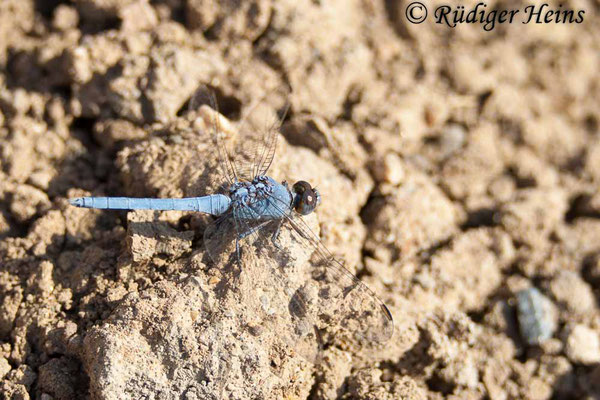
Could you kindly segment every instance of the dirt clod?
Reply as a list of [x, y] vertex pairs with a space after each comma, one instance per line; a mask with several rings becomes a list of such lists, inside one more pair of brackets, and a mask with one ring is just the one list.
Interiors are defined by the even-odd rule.
[[[0, 0], [0, 397], [14, 399], [312, 399], [591, 399], [600, 397], [600, 190], [600, 86], [598, 80], [600, 46], [597, 1], [549, 2], [547, 9], [584, 9], [583, 23], [499, 24], [489, 33], [478, 22], [450, 27], [434, 22], [434, 3], [422, 25], [407, 22], [405, 2], [374, 0], [282, 1], [260, 0], [74, 0], [70, 1]], [[236, 142], [241, 124], [262, 133], [288, 106], [269, 176], [291, 183], [304, 179], [319, 189], [323, 203], [305, 220], [327, 247], [383, 300], [395, 319], [395, 334], [386, 344], [360, 344], [330, 323], [339, 316], [332, 303], [320, 304], [332, 292], [300, 286], [309, 273], [309, 252], [290, 236], [281, 238], [290, 254], [285, 281], [269, 259], [244, 250], [241, 272], [212, 258], [205, 248], [204, 231], [215, 219], [190, 212], [106, 211], [71, 207], [68, 198], [88, 196], [193, 197], [226, 190], [211, 132], [215, 119], [220, 122], [222, 137]], [[316, 335], [313, 324], [291, 324], [297, 292], [309, 297], [307, 310], [319, 309], [321, 347], [298, 339]], [[525, 1], [488, 3], [487, 11], [528, 7]], [[218, 113], [202, 95], [207, 87], [216, 94]], [[520, 294], [538, 291], [532, 307], [524, 307]], [[524, 314], [535, 317], [531, 326], [543, 329], [524, 330]], [[541, 302], [552, 311], [543, 322], [538, 312]]]

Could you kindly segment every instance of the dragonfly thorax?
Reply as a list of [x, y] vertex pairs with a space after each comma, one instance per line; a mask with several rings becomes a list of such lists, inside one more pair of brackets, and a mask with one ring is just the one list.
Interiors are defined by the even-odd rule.
[[264, 176], [259, 176], [251, 181], [239, 181], [234, 183], [230, 188], [230, 196], [233, 202], [246, 205], [251, 204], [270, 195], [272, 195], [275, 181], [268, 177]]

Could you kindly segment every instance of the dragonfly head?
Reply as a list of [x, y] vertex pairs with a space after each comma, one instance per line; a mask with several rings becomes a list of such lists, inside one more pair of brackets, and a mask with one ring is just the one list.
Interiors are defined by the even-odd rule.
[[293, 204], [295, 211], [302, 215], [307, 215], [313, 212], [320, 203], [321, 199], [320, 195], [316, 188], [313, 188], [308, 182], [304, 181], [299, 181], [294, 184], [292, 189], [294, 194]]

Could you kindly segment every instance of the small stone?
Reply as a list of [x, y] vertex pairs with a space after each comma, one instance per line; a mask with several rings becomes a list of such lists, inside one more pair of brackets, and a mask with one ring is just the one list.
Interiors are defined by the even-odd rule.
[[531, 399], [547, 399], [551, 398], [552, 392], [552, 388], [549, 384], [539, 377], [534, 376], [530, 380], [527, 385], [524, 392], [524, 398]]
[[145, 0], [139, 0], [141, 1], [134, 2], [125, 6], [119, 10], [119, 15], [122, 21], [122, 30], [132, 32], [149, 29], [155, 26], [158, 22], [158, 17], [152, 6]]
[[8, 379], [15, 383], [22, 385], [28, 390], [32, 387], [33, 383], [36, 381], [37, 375], [29, 366], [25, 365], [21, 365], [20, 367], [11, 371], [8, 375]]
[[30, 400], [30, 397], [26, 387], [20, 384], [7, 384], [2, 387], [3, 392], [2, 393], [7, 399], [14, 400]]
[[568, 335], [566, 340], [565, 351], [568, 358], [575, 363], [588, 365], [600, 362], [600, 339], [597, 332], [587, 326], [580, 324], [578, 324], [568, 329]]
[[388, 153], [382, 161], [376, 163], [374, 170], [374, 173], [377, 179], [391, 184], [396, 185], [400, 184], [404, 180], [405, 174], [405, 170], [402, 161], [399, 156], [394, 153]]
[[0, 212], [0, 236], [2, 236], [8, 234], [10, 231], [11, 227], [7, 220], [5, 216]]
[[559, 272], [555, 278], [550, 282], [550, 290], [552, 294], [558, 302], [564, 304], [569, 311], [584, 315], [595, 308], [595, 299], [590, 285], [582, 279], [578, 273], [573, 271], [564, 270]]
[[4, 337], [9, 335], [13, 328], [15, 319], [23, 298], [22, 290], [16, 290], [7, 293], [3, 293], [3, 298], [0, 302], [0, 337]]
[[11, 367], [8, 361], [4, 357], [0, 357], [0, 380], [2, 379], [10, 372], [11, 368]]
[[520, 291], [517, 295], [517, 315], [520, 326], [521, 334], [526, 343], [530, 345], [537, 345], [552, 337], [557, 327], [557, 313], [553, 303], [536, 288], [530, 288]]
[[79, 16], [77, 12], [74, 8], [64, 4], [61, 4], [55, 9], [53, 17], [52, 24], [53, 28], [63, 31], [77, 27], [79, 20]]
[[77, 380], [82, 378], [80, 374], [80, 365], [73, 360], [67, 357], [51, 358], [48, 362], [39, 367], [39, 374], [37, 384], [39, 389], [46, 393], [50, 394], [58, 399], [73, 400], [79, 398], [75, 383]]
[[219, 11], [219, 7], [217, 2], [202, 0], [189, 0], [185, 2], [186, 6], [186, 22], [188, 27], [193, 30], [198, 29], [204, 31], [211, 27], [216, 21]]
[[28, 283], [34, 290], [38, 294], [44, 296], [48, 296], [54, 289], [54, 281], [52, 276], [54, 268], [54, 265], [49, 261], [46, 260], [41, 262], [36, 272], [29, 279]]
[[15, 190], [12, 197], [12, 201], [10, 205], [10, 210], [14, 218], [19, 222], [23, 223], [29, 220], [37, 214], [40, 214], [50, 208], [50, 201], [46, 193], [32, 186], [26, 185], [18, 185]]
[[465, 142], [466, 136], [466, 132], [463, 126], [456, 124], [449, 124], [443, 131], [440, 138], [440, 144], [445, 155], [449, 155], [453, 153], [462, 148]]
[[35, 187], [43, 190], [47, 190], [54, 176], [50, 171], [46, 170], [41, 170], [37, 171], [34, 171], [29, 177], [28, 183]]
[[551, 338], [541, 343], [540, 342], [540, 347], [544, 353], [544, 354], [553, 355], [557, 355], [561, 353], [563, 349], [563, 344], [560, 340], [560, 339], [555, 338]]

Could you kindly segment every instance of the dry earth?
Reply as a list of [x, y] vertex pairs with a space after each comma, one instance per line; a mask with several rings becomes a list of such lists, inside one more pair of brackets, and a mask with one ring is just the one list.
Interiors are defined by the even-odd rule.
[[[8, 399], [445, 399], [600, 399], [600, 28], [598, 0], [564, 1], [565, 6], [586, 11], [584, 24], [504, 24], [487, 33], [478, 24], [449, 28], [431, 22], [411, 26], [404, 17], [405, 2], [374, 0], [275, 1], [135, 0], [1, 0], [0, 5], [0, 392]], [[277, 324], [262, 324], [260, 299], [268, 297], [281, 308], [286, 302], [261, 259], [246, 259], [243, 274], [224, 293], [217, 288], [228, 277], [205, 256], [202, 233], [211, 218], [180, 212], [110, 212], [72, 208], [66, 199], [83, 195], [182, 197], [215, 191], [216, 158], [201, 115], [188, 109], [189, 98], [202, 83], [215, 88], [224, 115], [235, 122], [256, 100], [266, 96], [262, 112], [273, 116], [288, 100], [291, 106], [271, 174], [275, 179], [307, 180], [319, 186], [324, 202], [310, 223], [319, 228], [322, 240], [387, 303], [395, 319], [395, 336], [386, 345], [368, 349], [336, 339], [335, 331], [323, 326], [327, 341], [321, 361], [315, 365], [298, 356], [282, 339]], [[539, 345], [528, 345], [520, 335], [516, 312], [516, 294], [534, 286], [548, 299], [557, 330]], [[491, 0], [487, 8], [522, 8], [525, 3]]]

